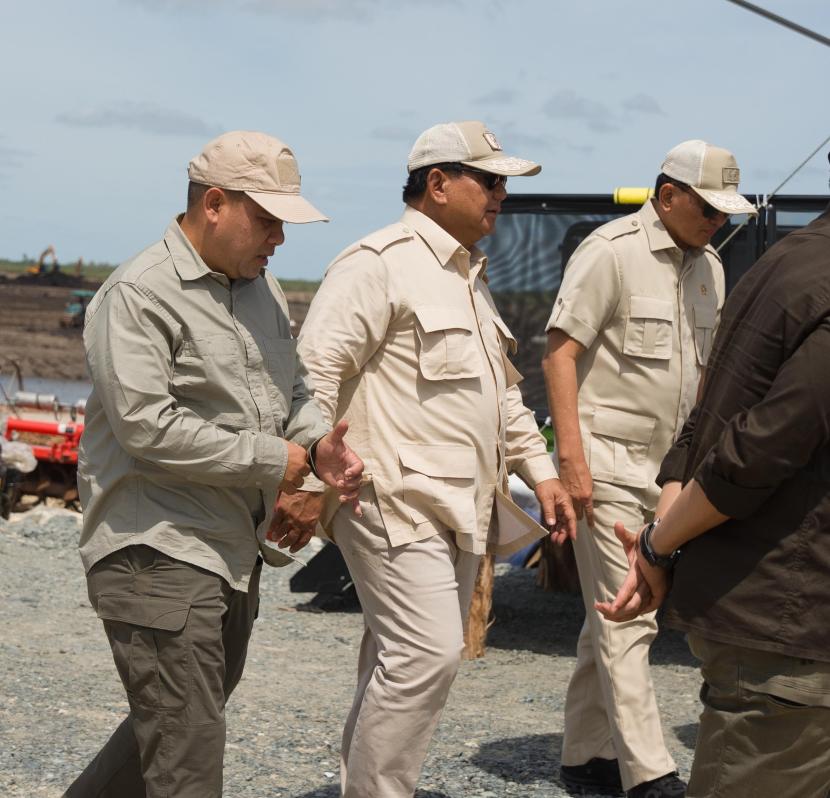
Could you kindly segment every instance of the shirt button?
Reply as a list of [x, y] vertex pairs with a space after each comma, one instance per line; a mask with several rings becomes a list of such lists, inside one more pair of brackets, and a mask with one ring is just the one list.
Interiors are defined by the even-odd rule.
[[635, 227], [638, 226], [638, 220], [636, 219], [632, 219], [631, 221], [631, 225]]

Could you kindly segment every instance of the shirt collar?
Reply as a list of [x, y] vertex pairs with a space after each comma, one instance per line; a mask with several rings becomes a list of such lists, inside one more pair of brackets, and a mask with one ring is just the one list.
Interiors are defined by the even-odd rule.
[[654, 207], [652, 200], [648, 200], [638, 212], [641, 223], [646, 232], [651, 252], [673, 248], [679, 252], [682, 258], [685, 253], [695, 258], [702, 254], [706, 248], [690, 248], [684, 252], [677, 244], [671, 236], [660, 219]]
[[165, 233], [164, 240], [173, 261], [174, 267], [180, 278], [185, 281], [192, 281], [213, 274], [212, 270], [207, 266], [182, 230], [180, 224], [183, 214], [175, 218], [168, 227]]
[[428, 246], [442, 266], [446, 267], [456, 254], [462, 256], [457, 263], [469, 264], [470, 271], [481, 265], [480, 274], [483, 275], [487, 262], [486, 255], [474, 245], [470, 252], [444, 229], [429, 217], [410, 206], [406, 206], [401, 222], [416, 232]]

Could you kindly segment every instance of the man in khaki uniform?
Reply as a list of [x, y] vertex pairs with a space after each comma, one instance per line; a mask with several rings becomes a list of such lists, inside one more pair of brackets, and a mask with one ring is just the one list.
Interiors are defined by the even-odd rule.
[[573, 792], [590, 791], [654, 798], [684, 795], [685, 788], [665, 747], [648, 665], [648, 651], [657, 629], [654, 613], [622, 625], [610, 623], [594, 611], [594, 604], [612, 599], [629, 569], [625, 553], [614, 533], [615, 521], [635, 530], [653, 518], [659, 493], [655, 480], [660, 464], [694, 404], [724, 298], [724, 279], [720, 259], [708, 242], [731, 213], [755, 213], [754, 208], [738, 193], [739, 171], [732, 153], [696, 139], [679, 144], [666, 155], [654, 195], [637, 213], [609, 222], [590, 235], [570, 258], [548, 325], [548, 346], [543, 365], [556, 437], [560, 474], [581, 519], [575, 549], [587, 616], [578, 642], [577, 665], [567, 693], [561, 778]]
[[517, 344], [496, 309], [485, 282], [486, 257], [474, 244], [493, 229], [505, 195], [506, 176], [537, 174], [538, 164], [505, 155], [494, 135], [478, 121], [435, 125], [420, 136], [409, 155], [404, 217], [347, 248], [331, 263], [300, 334], [300, 351], [313, 380], [314, 394], [327, 420], [348, 419], [354, 445], [366, 462], [368, 482], [361, 491], [362, 519], [338, 508], [334, 497], [323, 507], [321, 521], [342, 550], [362, 604], [366, 626], [360, 653], [356, 696], [344, 730], [341, 759], [342, 790], [346, 798], [412, 798], [430, 740], [458, 668], [463, 646], [463, 627], [482, 554], [489, 550], [508, 551], [545, 532], [512, 504], [507, 487], [508, 472], [516, 471], [537, 492], [545, 522], [558, 541], [574, 533], [575, 517], [530, 411], [523, 406], [517, 384], [519, 377], [508, 358]]
[[87, 576], [90, 601], [104, 624], [131, 712], [66, 794], [71, 798], [213, 798], [221, 795], [226, 699], [240, 678], [259, 601], [258, 588], [262, 558], [279, 565], [288, 560], [263, 542], [277, 491], [293, 493], [311, 468], [346, 499], [356, 501], [363, 463], [343, 444], [344, 424], [332, 429], [310, 397], [290, 331], [287, 304], [276, 280], [264, 269], [276, 246], [284, 242], [283, 224], [326, 220], [301, 195], [297, 162], [287, 145], [260, 132], [233, 132], [216, 138], [189, 164], [188, 210], [171, 222], [163, 239], [118, 268], [100, 289], [87, 311], [84, 341], [93, 384], [79, 459], [79, 487], [85, 514], [80, 549]]

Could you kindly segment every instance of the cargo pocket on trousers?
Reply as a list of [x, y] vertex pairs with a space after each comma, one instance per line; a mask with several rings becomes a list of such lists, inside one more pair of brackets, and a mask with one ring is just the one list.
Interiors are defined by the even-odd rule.
[[474, 340], [472, 325], [454, 308], [440, 306], [420, 306], [414, 309], [417, 320], [417, 332], [419, 344], [418, 357], [419, 371], [426, 380], [439, 381], [449, 379], [465, 379], [479, 377], [482, 373], [481, 358]]
[[631, 296], [629, 302], [629, 311], [624, 335], [623, 350], [624, 354], [639, 357], [664, 360], [671, 359], [673, 344], [674, 307], [672, 302], [654, 297]]
[[589, 423], [590, 437], [590, 469], [593, 478], [598, 481], [638, 488], [648, 487], [647, 461], [649, 448], [655, 424], [655, 419], [626, 412], [597, 407]]
[[114, 659], [131, 704], [152, 709], [181, 709], [186, 705], [190, 686], [190, 651], [185, 629], [190, 607], [189, 602], [178, 599], [137, 594], [99, 594], [96, 612], [103, 622], [112, 648]]
[[447, 444], [403, 444], [398, 446], [398, 453], [402, 474], [404, 500], [409, 510], [412, 521], [416, 524], [431, 520], [457, 532], [473, 533], [476, 528], [475, 495], [475, 480], [477, 461], [475, 448], [470, 446]]

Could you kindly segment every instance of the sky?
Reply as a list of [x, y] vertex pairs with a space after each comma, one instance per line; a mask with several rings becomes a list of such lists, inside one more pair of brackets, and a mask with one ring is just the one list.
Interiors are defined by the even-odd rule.
[[[286, 225], [286, 243], [274, 254], [269, 267], [280, 277], [317, 279], [340, 250], [369, 232], [399, 219], [407, 155], [419, 132], [439, 122], [480, 118], [496, 133], [506, 152], [541, 162], [540, 176], [510, 179], [510, 192], [611, 193], [615, 187], [651, 185], [666, 151], [684, 139], [701, 138], [734, 151], [742, 171], [742, 191], [762, 194], [773, 190], [830, 132], [830, 49], [723, 0], [205, 0], [0, 0], [0, 258], [34, 257], [52, 243], [59, 260], [118, 263], [161, 238], [169, 221], [184, 208], [187, 163], [216, 134], [233, 129], [261, 129], [286, 141], [298, 157], [305, 195], [333, 220], [328, 224]], [[830, 36], [828, 0], [755, 0], [760, 6]], [[784, 193], [827, 194], [826, 146], [784, 189]]]

